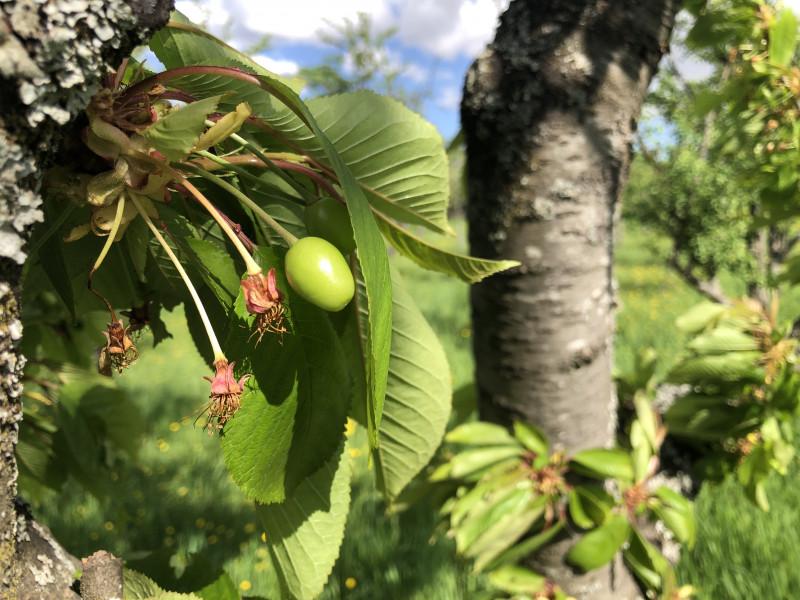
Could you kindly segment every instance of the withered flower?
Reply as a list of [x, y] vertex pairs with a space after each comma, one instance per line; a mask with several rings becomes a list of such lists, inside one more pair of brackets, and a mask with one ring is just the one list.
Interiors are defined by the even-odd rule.
[[125, 328], [121, 320], [117, 320], [111, 322], [103, 333], [107, 341], [105, 346], [100, 349], [98, 360], [98, 369], [101, 374], [107, 375], [111, 375], [112, 368], [115, 369], [120, 373], [138, 359], [138, 351], [135, 346], [129, 335], [129, 328]]
[[275, 269], [271, 268], [266, 276], [262, 273], [247, 276], [241, 282], [248, 313], [256, 315], [255, 327], [253, 335], [257, 335], [257, 343], [261, 341], [264, 334], [269, 332], [281, 335], [287, 332], [284, 322], [285, 308], [282, 301], [283, 297], [277, 287]]
[[245, 382], [249, 379], [250, 375], [245, 375], [237, 381], [233, 373], [235, 363], [230, 363], [223, 358], [214, 363], [216, 371], [214, 378], [203, 377], [211, 383], [210, 403], [207, 409], [207, 419], [205, 427], [210, 434], [222, 430], [224, 426], [234, 415], [241, 405], [241, 396]]

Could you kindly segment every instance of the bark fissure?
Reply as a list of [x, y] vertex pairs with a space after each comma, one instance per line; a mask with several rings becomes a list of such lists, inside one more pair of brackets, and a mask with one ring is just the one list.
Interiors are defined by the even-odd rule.
[[[611, 377], [615, 297], [612, 255], [620, 192], [627, 175], [637, 118], [650, 80], [667, 44], [678, 3], [667, 0], [640, 2], [636, 0], [513, 0], [502, 18], [494, 41], [472, 66], [465, 81], [462, 120], [467, 148], [470, 242], [472, 253], [486, 258], [516, 258], [523, 266], [475, 285], [471, 292], [477, 384], [482, 418], [506, 423], [519, 418], [541, 426], [558, 446], [569, 450], [610, 445], [614, 437], [615, 397]], [[558, 545], [537, 564], [577, 597], [620, 599], [637, 595], [620, 565], [613, 582], [610, 569], [575, 579], [560, 559], [565, 547]]]

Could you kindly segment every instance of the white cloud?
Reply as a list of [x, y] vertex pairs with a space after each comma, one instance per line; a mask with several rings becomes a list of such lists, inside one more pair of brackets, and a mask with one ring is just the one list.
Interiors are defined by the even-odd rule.
[[298, 73], [299, 69], [298, 63], [285, 59], [276, 59], [260, 54], [252, 56], [253, 60], [270, 71], [279, 75], [294, 75]]
[[392, 19], [388, 0], [348, 0], [344, 2], [325, 0], [268, 0], [264, 1], [234, 0], [226, 4], [233, 17], [232, 23], [237, 31], [246, 31], [258, 36], [266, 34], [282, 40], [312, 43], [319, 43], [318, 32], [330, 29], [329, 23], [339, 24], [346, 19], [354, 20], [360, 11], [371, 15], [376, 26], [380, 28], [388, 27]]
[[691, 82], [704, 80], [710, 76], [714, 71], [714, 65], [689, 52], [683, 45], [675, 44], [671, 49], [671, 57], [674, 62], [677, 69], [683, 79]]
[[476, 56], [493, 37], [499, 15], [508, 4], [508, 0], [419, 0], [400, 3], [398, 31], [399, 38], [410, 46], [419, 47], [441, 58], [450, 59], [459, 55]]
[[233, 20], [234, 16], [228, 10], [225, 3], [221, 0], [176, 0], [175, 9], [182, 13], [193, 22], [208, 28], [216, 32]]
[[440, 58], [450, 59], [460, 55], [476, 56], [493, 36], [499, 14], [507, 7], [509, 0], [349, 0], [343, 1], [319, 0], [230, 0], [223, 4], [222, 0], [178, 0], [175, 7], [192, 20], [206, 26], [213, 32], [247, 42], [256, 40], [266, 34], [278, 40], [320, 44], [319, 31], [330, 30], [330, 23], [339, 24], [345, 19], [355, 19], [360, 11], [369, 14], [376, 29], [381, 30], [391, 27], [397, 27], [399, 39], [407, 45], [424, 50]]
[[430, 71], [421, 65], [414, 63], [410, 63], [405, 65], [402, 71], [402, 76], [415, 83], [420, 84], [427, 82], [430, 79], [431, 75]]
[[435, 103], [441, 108], [448, 110], [457, 110], [460, 105], [462, 93], [460, 88], [456, 86], [445, 86], [440, 90]]

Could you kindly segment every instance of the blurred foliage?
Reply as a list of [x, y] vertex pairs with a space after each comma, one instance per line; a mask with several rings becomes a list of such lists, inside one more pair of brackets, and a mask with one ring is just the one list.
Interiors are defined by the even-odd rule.
[[731, 168], [712, 164], [698, 156], [697, 151], [688, 145], [679, 144], [668, 150], [667, 158], [654, 164], [639, 156], [634, 161], [625, 194], [624, 209], [627, 218], [649, 226], [667, 235], [672, 243], [670, 262], [678, 273], [685, 274], [689, 280], [713, 280], [723, 271], [735, 273], [739, 278], [751, 283], [756, 277], [756, 263], [749, 247], [751, 198], [738, 187]]
[[519, 596], [563, 599], [567, 597], [555, 582], [526, 568], [526, 559], [555, 541], [562, 541], [568, 531], [576, 539], [565, 556], [566, 562], [582, 573], [607, 565], [619, 551], [649, 597], [690, 598], [692, 587], [679, 585], [673, 567], [646, 533], [648, 521], [662, 521], [675, 540], [690, 547], [694, 544], [696, 527], [692, 502], [673, 489], [654, 483], [659, 466], [658, 456], [666, 431], [651, 404], [651, 391], [640, 390], [634, 396], [635, 416], [620, 447], [584, 449], [570, 456], [552, 446], [542, 432], [532, 425], [515, 421], [512, 434], [503, 426], [477, 421], [462, 423], [447, 434], [438, 464], [431, 467], [427, 483], [420, 485], [414, 493], [426, 497], [444, 497], [440, 513], [447, 521], [448, 535], [455, 540], [457, 552], [473, 562], [474, 572], [486, 572], [489, 585], [497, 591], [486, 598]]
[[755, 208], [755, 194], [739, 181], [740, 164], [711, 155], [710, 146], [717, 133], [714, 115], [698, 115], [695, 105], [697, 95], [716, 87], [719, 77], [715, 75], [708, 81], [688, 83], [681, 79], [674, 65], [669, 64], [659, 73], [658, 86], [648, 97], [646, 108], [659, 121], [663, 120], [668, 126], [665, 131], [651, 132], [646, 143], [640, 136], [637, 153], [626, 189], [623, 207], [626, 217], [659, 230], [671, 238], [672, 246], [669, 260], [673, 268], [695, 286], [698, 282], [715, 280], [724, 270], [749, 283], [755, 283], [759, 277], [757, 264], [750, 247], [753, 236], [753, 212]]

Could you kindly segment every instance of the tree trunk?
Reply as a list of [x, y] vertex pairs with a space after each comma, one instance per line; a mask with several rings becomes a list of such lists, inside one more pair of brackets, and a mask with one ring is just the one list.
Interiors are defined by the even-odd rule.
[[[612, 444], [614, 436], [616, 400], [611, 375], [615, 296], [612, 268], [613, 239], [621, 188], [626, 178], [635, 126], [650, 80], [667, 45], [678, 2], [674, 0], [513, 0], [501, 19], [494, 41], [469, 69], [461, 112], [467, 148], [470, 242], [472, 253], [482, 257], [518, 259], [522, 267], [493, 277], [471, 289], [477, 381], [481, 418], [504, 423], [518, 418], [541, 426], [555, 444], [569, 451]], [[536, 566], [578, 598], [621, 600], [637, 596], [623, 568], [603, 569], [577, 578], [560, 560], [568, 539], [544, 556], [537, 557]]]
[[16, 497], [17, 470], [14, 453], [22, 410], [21, 375], [25, 360], [16, 348], [22, 335], [19, 304], [22, 266], [26, 257], [25, 245], [31, 226], [41, 220], [39, 189], [43, 168], [52, 161], [64, 136], [80, 135], [72, 121], [82, 112], [112, 64], [115, 68], [121, 59], [167, 20], [173, 3], [168, 0], [84, 0], [21, 0], [0, 2], [0, 206], [0, 599], [6, 600], [78, 597], [70, 588], [78, 565], [47, 532], [30, 517]]

